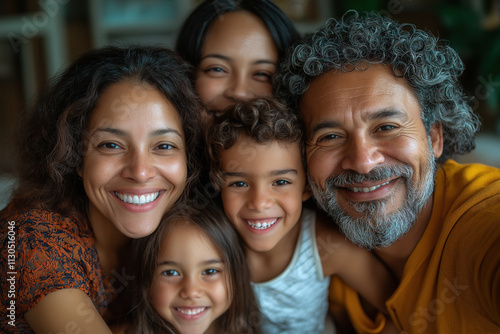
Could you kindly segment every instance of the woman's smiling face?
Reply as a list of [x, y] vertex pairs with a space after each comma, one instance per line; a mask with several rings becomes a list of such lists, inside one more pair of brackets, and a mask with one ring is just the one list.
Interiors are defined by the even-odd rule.
[[263, 22], [252, 14], [244, 11], [226, 13], [214, 22], [206, 34], [201, 56], [201, 60], [198, 66], [196, 78], [196, 88], [211, 114], [217, 114], [238, 101], [251, 99], [260, 96], [272, 96], [272, 86], [271, 79], [277, 69], [278, 51], [270, 34]]
[[187, 173], [185, 141], [183, 128], [177, 110], [158, 90], [150, 86], [131, 81], [124, 81], [112, 85], [105, 90], [92, 114], [87, 130], [83, 161], [79, 171], [89, 202], [89, 219], [94, 231], [111, 231], [112, 238], [116, 231], [129, 238], [140, 238], [148, 235], [156, 229], [163, 215], [181, 195], [185, 187]]

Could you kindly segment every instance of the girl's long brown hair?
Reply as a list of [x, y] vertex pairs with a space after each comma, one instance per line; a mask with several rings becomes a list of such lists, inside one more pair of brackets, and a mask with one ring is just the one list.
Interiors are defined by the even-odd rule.
[[175, 329], [157, 314], [151, 302], [151, 288], [156, 267], [158, 254], [163, 237], [179, 224], [190, 224], [200, 230], [212, 243], [220, 253], [228, 273], [227, 282], [228, 294], [232, 299], [230, 307], [218, 320], [220, 333], [236, 334], [245, 333], [251, 334], [259, 333], [260, 317], [253, 291], [250, 284], [248, 268], [246, 263], [243, 242], [223, 212], [212, 203], [207, 203], [203, 208], [197, 208], [185, 205], [182, 201], [163, 218], [157, 230], [150, 236], [133, 241], [133, 250], [132, 248], [135, 280], [130, 289], [132, 304], [128, 317], [130, 333], [156, 334], [161, 333], [178, 333]]

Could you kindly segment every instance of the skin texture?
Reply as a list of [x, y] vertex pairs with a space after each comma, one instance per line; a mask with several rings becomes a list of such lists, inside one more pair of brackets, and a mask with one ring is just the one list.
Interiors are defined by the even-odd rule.
[[[434, 125], [429, 134], [432, 147], [429, 148], [429, 140], [421, 118], [420, 106], [411, 89], [404, 79], [395, 77], [390, 67], [383, 65], [371, 65], [366, 71], [356, 71], [344, 73], [329, 72], [314, 80], [300, 102], [300, 108], [304, 118], [306, 130], [308, 171], [311, 179], [319, 188], [324, 189], [326, 178], [350, 171], [366, 174], [376, 167], [403, 164], [409, 165], [413, 170], [413, 182], [420, 188], [424, 173], [429, 163], [427, 151], [431, 149], [437, 159], [442, 154], [442, 130], [440, 126]], [[381, 215], [387, 215], [401, 208], [407, 194], [407, 188], [403, 179], [396, 177], [391, 177], [378, 181], [368, 181], [337, 188], [335, 194], [340, 206], [345, 213], [355, 218], [363, 214], [355, 210], [350, 204], [380, 200], [386, 201], [387, 205]], [[432, 195], [426, 205], [419, 214], [414, 226], [407, 235], [391, 246], [378, 251], [387, 255], [389, 263], [395, 273], [400, 274], [405, 261], [422, 234], [432, 210]], [[376, 186], [380, 186], [372, 192], [354, 192], [352, 188], [369, 188]]]
[[[94, 229], [99, 226], [113, 228], [125, 236], [132, 238], [143, 237], [153, 232], [157, 227], [161, 217], [181, 195], [186, 178], [186, 161], [183, 130], [176, 110], [164, 96], [154, 89], [129, 82], [114, 84], [105, 91], [92, 116], [88, 129], [88, 142], [80, 174], [90, 201], [89, 218]], [[121, 194], [140, 196], [159, 192], [158, 198], [145, 205], [137, 205], [125, 202], [119, 198]]]
[[[96, 236], [96, 246], [104, 269], [109, 270], [119, 264], [118, 250], [128, 243], [129, 238], [140, 238], [148, 235], [156, 229], [163, 215], [181, 195], [184, 188], [187, 174], [184, 136], [180, 119], [176, 110], [165, 97], [156, 90], [133, 82], [122, 82], [111, 86], [104, 92], [90, 120], [83, 163], [79, 172], [89, 199], [89, 220]], [[148, 198], [148, 194], [158, 194], [156, 199], [145, 205], [126, 203], [118, 197], [125, 194]], [[155, 197], [150, 195], [149, 200]]]
[[247, 100], [260, 96], [272, 96], [272, 90], [271, 78], [277, 69], [278, 53], [271, 36], [262, 21], [252, 14], [243, 11], [226, 13], [213, 23], [207, 33], [205, 42], [203, 46], [201, 59], [196, 76], [196, 88], [211, 114], [218, 114], [226, 108], [233, 105], [239, 100]]
[[[230, 307], [230, 300], [227, 285], [226, 269], [217, 250], [209, 239], [199, 230], [186, 222], [180, 222], [171, 231], [164, 236], [158, 256], [158, 265], [155, 272], [151, 289], [152, 304], [159, 315], [170, 323], [181, 333], [218, 333], [217, 319]], [[190, 315], [185, 313], [195, 313]]]
[[[311, 193], [306, 184], [306, 176], [301, 157], [301, 150], [298, 142], [289, 143], [276, 140], [265, 144], [259, 144], [243, 134], [233, 146], [221, 153], [221, 165], [225, 178], [221, 188], [221, 194], [225, 212], [245, 242], [252, 282], [264, 282], [274, 278], [281, 274], [289, 264], [294, 253], [301, 226], [299, 222], [302, 211], [302, 202], [310, 197]], [[380, 310], [386, 310], [383, 301], [393, 292], [394, 280], [385, 267], [369, 252], [348, 242], [335, 228], [323, 220], [317, 219], [316, 226], [316, 238], [324, 276], [338, 275], [355, 289], [374, 306]], [[270, 228], [262, 228], [263, 223], [271, 223], [276, 221]], [[254, 227], [257, 222], [261, 223], [261, 229]]]
[[[301, 159], [299, 143], [286, 143], [275, 141], [265, 145], [257, 144], [243, 134], [231, 148], [221, 152], [221, 167], [226, 179], [221, 189], [221, 194], [225, 212], [228, 217], [244, 240], [247, 248], [247, 258], [250, 264], [252, 281], [257, 282], [266, 280], [273, 277], [282, 272], [290, 260], [300, 229], [299, 221], [302, 209], [302, 201], [306, 200], [311, 194], [306, 187], [306, 175]], [[276, 221], [273, 225], [267, 229], [254, 229], [248, 224], [270, 223]], [[270, 266], [259, 265], [264, 261], [271, 261]]]
[[93, 302], [83, 291], [76, 289], [64, 289], [50, 293], [45, 297], [34, 307], [25, 314], [25, 318], [36, 333], [75, 333], [79, 332], [84, 333], [112, 333], [94, 306]]

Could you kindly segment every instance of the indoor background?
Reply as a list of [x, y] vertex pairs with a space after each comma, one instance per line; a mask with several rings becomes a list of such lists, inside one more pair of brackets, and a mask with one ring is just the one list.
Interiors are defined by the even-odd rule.
[[[0, 5], [0, 209], [6, 206], [14, 180], [15, 167], [12, 141], [19, 118], [26, 112], [50, 77], [83, 53], [96, 46], [134, 43], [162, 45], [173, 48], [179, 26], [199, 0], [1, 0]], [[474, 98], [471, 104], [483, 121], [483, 128], [477, 139], [477, 149], [459, 160], [466, 162], [480, 162], [500, 167], [500, 0], [289, 0], [276, 0], [276, 2], [295, 23], [301, 33], [311, 32], [322, 25], [328, 17], [338, 17], [348, 9], [377, 11], [398, 21], [411, 23], [449, 41], [450, 45], [458, 51], [467, 66], [461, 80], [468, 94]]]

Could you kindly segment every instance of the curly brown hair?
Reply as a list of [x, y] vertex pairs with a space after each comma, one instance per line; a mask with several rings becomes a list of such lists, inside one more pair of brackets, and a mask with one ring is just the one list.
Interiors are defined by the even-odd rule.
[[259, 144], [266, 144], [276, 141], [291, 143], [299, 142], [301, 149], [302, 160], [305, 167], [305, 148], [303, 138], [303, 126], [297, 115], [289, 110], [285, 105], [270, 97], [263, 97], [252, 100], [238, 103], [227, 109], [223, 115], [215, 120], [208, 132], [207, 141], [208, 155], [210, 159], [210, 179], [214, 186], [218, 189], [223, 181], [223, 177], [220, 166], [220, 153], [231, 148], [242, 135], [246, 135]]

